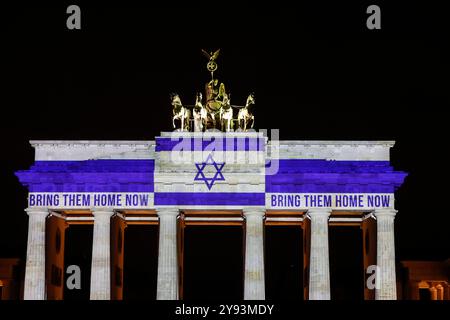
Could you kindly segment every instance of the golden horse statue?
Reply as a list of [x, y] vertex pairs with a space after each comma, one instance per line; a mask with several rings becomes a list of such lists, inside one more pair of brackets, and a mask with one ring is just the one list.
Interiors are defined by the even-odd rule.
[[217, 65], [216, 61], [220, 53], [220, 49], [209, 53], [202, 49], [203, 54], [208, 58], [207, 69], [211, 74], [211, 80], [205, 84], [205, 101], [203, 104], [203, 98], [201, 93], [197, 93], [196, 98], [195, 105], [182, 105], [180, 97], [176, 94], [172, 94], [171, 99], [171, 103], [173, 107], [173, 127], [179, 131], [187, 131], [202, 132], [209, 129], [220, 130], [226, 132], [235, 130], [242, 131], [246, 131], [253, 128], [254, 124], [254, 116], [252, 110], [255, 103], [254, 95], [250, 94], [247, 99], [245, 106], [232, 105], [230, 101], [230, 95], [225, 88], [225, 84], [214, 78], [214, 73], [217, 69]]
[[206, 109], [204, 105], [202, 103], [202, 93], [198, 92], [200, 93], [197, 93], [196, 100], [195, 104], [193, 108], [193, 122], [194, 132], [202, 132], [205, 128], [206, 130], [207, 122], [207, 118], [208, 114]]
[[252, 108], [255, 104], [255, 100], [254, 95], [253, 93], [248, 96], [245, 107], [244, 107], [239, 110], [238, 117], [237, 116], [238, 126], [240, 131], [246, 131], [250, 128], [252, 129], [254, 125], [254, 116], [252, 110]]
[[173, 128], [178, 130], [181, 131], [189, 131], [190, 129], [190, 124], [191, 112], [188, 108], [184, 107], [178, 94], [174, 93], [171, 96], [171, 104], [173, 107], [173, 116], [172, 120], [173, 124]]

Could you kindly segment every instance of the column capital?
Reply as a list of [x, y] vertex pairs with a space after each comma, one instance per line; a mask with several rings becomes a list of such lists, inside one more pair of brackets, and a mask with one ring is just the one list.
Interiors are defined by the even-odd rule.
[[178, 207], [159, 207], [161, 208], [156, 208], [157, 215], [160, 217], [165, 216], [174, 216], [176, 217], [180, 212], [180, 211]]
[[91, 209], [91, 213], [95, 216], [93, 217], [104, 216], [108, 216], [110, 217], [116, 213], [112, 207], [92, 207]]
[[263, 217], [264, 216], [266, 212], [266, 208], [264, 207], [246, 207], [242, 209], [242, 212], [245, 217], [250, 216], [259, 216]]
[[311, 208], [307, 210], [307, 216], [311, 218], [313, 216], [324, 216], [328, 217], [331, 215], [332, 209], [330, 208]]
[[396, 214], [398, 211], [392, 208], [378, 208], [374, 210], [373, 213], [376, 218], [384, 216], [389, 216], [394, 218], [396, 215]]
[[47, 216], [50, 212], [48, 208], [49, 207], [29, 207], [25, 209], [25, 211], [30, 217], [30, 215], [34, 215], [38, 216], [40, 215]]

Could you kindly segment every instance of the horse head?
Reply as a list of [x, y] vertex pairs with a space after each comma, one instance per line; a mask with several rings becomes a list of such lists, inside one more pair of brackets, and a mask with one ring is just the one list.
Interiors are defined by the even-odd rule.
[[231, 108], [231, 94], [224, 93], [223, 95], [222, 106], [224, 109], [229, 110], [227, 109]]
[[246, 103], [245, 108], [249, 108], [251, 106], [255, 104], [255, 100], [254, 93], [251, 93], [248, 97]]
[[172, 93], [170, 96], [171, 101], [171, 105], [175, 108], [183, 107], [182, 106], [181, 100], [178, 94], [176, 93]]
[[196, 95], [196, 100], [194, 108], [198, 110], [201, 110], [203, 108], [202, 101], [202, 93], [198, 92]]

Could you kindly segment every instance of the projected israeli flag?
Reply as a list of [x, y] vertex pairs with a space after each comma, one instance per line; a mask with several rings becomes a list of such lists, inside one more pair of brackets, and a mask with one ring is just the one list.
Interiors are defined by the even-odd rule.
[[176, 132], [174, 133], [163, 133], [163, 136], [156, 138], [156, 152], [157, 164], [155, 168], [155, 206], [169, 206], [178, 205], [187, 207], [216, 206], [236, 207], [249, 206], [265, 206], [265, 139], [261, 133], [238, 133], [206, 132], [200, 133]]

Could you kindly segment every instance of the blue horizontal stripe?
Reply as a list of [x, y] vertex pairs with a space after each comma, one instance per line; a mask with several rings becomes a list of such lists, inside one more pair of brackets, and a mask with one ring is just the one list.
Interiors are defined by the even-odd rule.
[[62, 172], [60, 171], [69, 172], [149, 172], [154, 170], [154, 159], [130, 160], [126, 159], [97, 159], [99, 160], [61, 161], [36, 161], [28, 171], [41, 172]]
[[[30, 192], [154, 192], [154, 174], [155, 160], [149, 159], [135, 160], [103, 159], [101, 160], [67, 161], [36, 161], [29, 170], [18, 171], [16, 174], [22, 184], [27, 187]], [[280, 159], [279, 164], [279, 171], [274, 175], [267, 175], [265, 191], [269, 193], [302, 193], [306, 192], [355, 193], [390, 193], [395, 191], [403, 182], [407, 174], [400, 171], [395, 171], [388, 161], [341, 161], [294, 159]], [[224, 193], [231, 200], [227, 202], [220, 198], [220, 194], [211, 194], [207, 204], [221, 203], [226, 205], [235, 203], [239, 205], [246, 201], [240, 193], [234, 197], [232, 193]], [[191, 194], [192, 199], [184, 199], [183, 203], [194, 203], [203, 201], [204, 197], [197, 194]], [[188, 194], [182, 193], [183, 198]], [[163, 200], [169, 202], [175, 200]]]
[[370, 193], [374, 192], [381, 193], [385, 192], [390, 193], [395, 191], [403, 182], [407, 174], [400, 171], [395, 171], [388, 161], [334, 161], [317, 159], [313, 160], [308, 159], [279, 159], [279, 171], [273, 175], [266, 175], [266, 192], [273, 193], [293, 193], [316, 192], [343, 193], [347, 192], [354, 193]]
[[[279, 168], [278, 173], [288, 173], [311, 172], [321, 173], [322, 172], [350, 172], [354, 173], [363, 172], [367, 173], [372, 172], [380, 173], [381, 172], [390, 172], [395, 171], [388, 161], [373, 161], [337, 160], [315, 159], [272, 159], [271, 162], [277, 161]], [[268, 163], [266, 167], [272, 164]]]
[[149, 193], [153, 192], [154, 188], [153, 184], [141, 184], [129, 183], [123, 184], [113, 183], [103, 184], [85, 183], [81, 184], [63, 183], [59, 184], [49, 183], [45, 183], [39, 184], [35, 183], [28, 186], [29, 192], [84, 192], [88, 193], [93, 192], [125, 192], [149, 192]]
[[269, 193], [392, 193], [396, 191], [396, 187], [391, 185], [385, 184], [357, 184], [350, 183], [346, 184], [314, 184], [292, 185], [266, 185], [266, 192]]
[[36, 161], [30, 169], [16, 172], [16, 175], [22, 184], [28, 187], [30, 192], [153, 192], [154, 188], [154, 160], [150, 159], [135, 160], [107, 159], [101, 160], [67, 161]]
[[154, 202], [155, 206], [160, 205], [222, 205], [251, 206], [256, 205], [261, 206], [265, 205], [265, 193], [155, 193]]

